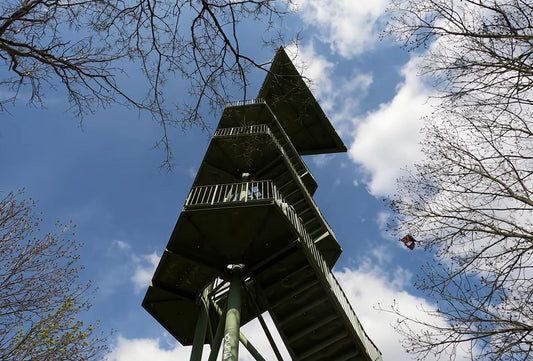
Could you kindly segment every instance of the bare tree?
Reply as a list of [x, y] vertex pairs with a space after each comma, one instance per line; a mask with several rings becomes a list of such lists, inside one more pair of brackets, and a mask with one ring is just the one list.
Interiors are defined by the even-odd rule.
[[[399, 316], [398, 330], [404, 335], [404, 346], [421, 360], [431, 354], [447, 358], [466, 353], [476, 360], [530, 360], [533, 356], [533, 98], [533, 7], [530, 2], [517, 0], [489, 1], [472, 1], [409, 0], [395, 2], [391, 10], [393, 17], [389, 31], [414, 49], [425, 46], [427, 50], [421, 72], [433, 80], [442, 97], [439, 106], [426, 122], [423, 145], [425, 158], [410, 176], [400, 179], [399, 190], [392, 203], [397, 231], [413, 234], [434, 256], [423, 269], [416, 286], [435, 302], [437, 309], [429, 312], [445, 322], [429, 323], [421, 319], [410, 319], [395, 308]], [[413, 323], [423, 326], [420, 332], [414, 330]]]
[[459, 103], [463, 105], [495, 105], [500, 106], [510, 103], [531, 103], [531, 97], [528, 93], [533, 86], [533, 25], [531, 21], [533, 6], [530, 2], [519, 0], [488, 1], [482, 0], [465, 0], [461, 1], [445, 0], [424, 0], [420, 1], [402, 0], [394, 0], [390, 9], [391, 19], [387, 33], [392, 34], [409, 49], [428, 47], [422, 72], [433, 77], [454, 108]]
[[21, 199], [21, 194], [8, 193], [0, 202], [0, 359], [7, 361], [36, 360], [71, 360], [80, 361], [99, 360], [106, 350], [105, 337], [96, 335], [95, 325], [85, 325], [79, 318], [80, 313], [89, 308], [88, 295], [91, 285], [78, 282], [79, 265], [77, 265], [79, 244], [66, 238], [72, 235], [72, 225], [57, 224], [56, 232], [45, 234], [40, 230], [41, 219], [34, 212], [34, 204], [32, 200]]
[[[238, 97], [246, 97], [247, 73], [252, 67], [263, 68], [263, 64], [242, 49], [239, 35], [240, 25], [244, 23], [255, 24], [259, 41], [278, 47], [284, 42], [278, 27], [292, 1], [256, 0], [133, 0], [5, 0], [0, 5], [0, 69], [7, 69], [10, 76], [0, 80], [3, 90], [0, 96], [0, 110], [5, 110], [6, 105], [21, 97], [22, 92], [29, 90], [28, 102], [32, 104], [43, 104], [47, 90], [61, 88], [65, 90], [76, 114], [81, 115], [112, 103], [122, 103], [138, 109], [152, 116], [161, 125], [162, 134], [159, 144], [167, 151], [166, 165], [170, 164], [172, 155], [168, 134], [169, 127], [186, 128], [190, 126], [206, 127], [205, 114], [224, 105], [238, 89], [242, 92]], [[145, 80], [146, 94], [140, 97], [122, 86], [119, 80], [123, 66], [140, 67]], [[166, 83], [183, 81], [192, 96], [192, 102], [177, 102], [166, 95]]]

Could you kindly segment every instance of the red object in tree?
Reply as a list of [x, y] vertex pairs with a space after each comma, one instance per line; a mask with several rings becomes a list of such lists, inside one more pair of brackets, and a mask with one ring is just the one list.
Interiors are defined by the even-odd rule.
[[416, 240], [410, 235], [409, 234], [407, 235], [400, 240], [405, 244], [405, 246], [411, 250], [413, 250], [415, 247]]

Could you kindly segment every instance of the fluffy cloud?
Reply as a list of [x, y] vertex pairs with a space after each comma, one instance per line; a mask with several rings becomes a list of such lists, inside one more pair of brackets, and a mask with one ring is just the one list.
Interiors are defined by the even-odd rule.
[[177, 344], [170, 346], [161, 344], [160, 340], [156, 339], [147, 339], [143, 338], [129, 339], [119, 336], [114, 346], [105, 361], [146, 361], [150, 360], [167, 361], [185, 360], [189, 359], [190, 352], [190, 348], [180, 346]]
[[404, 361], [411, 360], [410, 356], [405, 352], [400, 344], [399, 337], [392, 326], [396, 323], [397, 316], [390, 312], [380, 310], [381, 306], [388, 311], [394, 300], [401, 306], [403, 311], [407, 311], [411, 315], [415, 314], [421, 317], [425, 317], [416, 306], [421, 304], [430, 309], [434, 308], [424, 300], [410, 294], [402, 289], [411, 279], [411, 274], [406, 270], [398, 268], [392, 277], [387, 275], [379, 268], [365, 263], [362, 267], [355, 269], [346, 268], [334, 274], [337, 278], [354, 309], [366, 332], [382, 353], [384, 360], [391, 360]]
[[[148, 286], [159, 261], [160, 257], [155, 251], [150, 254], [138, 254], [134, 252], [130, 243], [122, 240], [116, 240], [111, 242], [106, 254], [105, 261], [109, 264], [105, 271], [102, 275], [98, 282], [101, 296], [108, 296], [120, 290], [122, 291], [133, 286], [133, 291], [137, 294], [145, 290]], [[125, 282], [128, 278], [131, 283]]]
[[[432, 315], [436, 310], [436, 305], [430, 304], [424, 299], [408, 292], [409, 286], [413, 278], [410, 272], [400, 267], [393, 269], [389, 273], [385, 271], [387, 267], [382, 268], [375, 261], [366, 260], [356, 269], [346, 268], [334, 273], [337, 278], [363, 326], [368, 335], [381, 351], [385, 360], [407, 361], [412, 360], [412, 356], [407, 353], [400, 344], [401, 340], [393, 327], [397, 322], [398, 316], [390, 311], [393, 303], [406, 316], [435, 326], [444, 325], [445, 321]], [[469, 355], [458, 348], [455, 360], [470, 360]], [[436, 356], [428, 356], [424, 359], [428, 361], [438, 360], [440, 356], [444, 359], [448, 356], [444, 355]], [[412, 331], [420, 333], [421, 326], [411, 323], [410, 326]]]
[[[360, 102], [365, 96], [373, 78], [371, 73], [358, 73], [358, 69], [354, 68], [351, 74], [346, 75], [345, 70], [337, 69], [338, 65], [316, 51], [312, 43], [298, 49], [296, 62], [303, 65], [303, 74], [312, 80], [312, 88], [319, 102], [343, 138], [350, 140], [350, 158], [362, 168], [367, 176], [365, 180], [371, 193], [376, 196], [387, 196], [394, 192], [396, 179], [407, 169], [422, 158], [419, 145], [420, 139], [421, 118], [431, 112], [431, 102], [428, 98], [432, 92], [425, 84], [417, 72], [421, 58], [415, 56], [400, 70], [405, 81], [399, 85], [395, 97], [364, 116], [354, 118], [354, 114], [360, 114]], [[330, 45], [332, 50], [345, 58], [351, 58], [373, 47], [383, 26], [382, 21], [389, 0], [382, 0], [362, 3], [349, 0], [337, 0], [326, 4], [317, 0], [298, 0], [296, 4], [303, 21], [316, 28], [319, 40]]]
[[352, 160], [361, 166], [367, 173], [369, 191], [376, 196], [383, 196], [390, 195], [394, 192], [396, 179], [411, 166], [423, 158], [420, 149], [422, 117], [430, 114], [432, 107], [432, 102], [429, 98], [431, 91], [424, 83], [422, 78], [417, 74], [417, 64], [421, 59], [414, 57], [403, 68], [401, 72], [405, 80], [399, 86], [396, 94], [390, 102], [383, 104], [375, 111], [371, 112], [364, 117], [355, 119], [356, 128], [353, 141], [349, 150], [349, 154]]
[[146, 289], [147, 285], [149, 285], [158, 263], [159, 263], [160, 256], [155, 253], [144, 255], [136, 256], [132, 258], [134, 265], [135, 269], [133, 274], [130, 279], [133, 283], [136, 293]]
[[[383, 262], [387, 263], [386, 256], [384, 259], [364, 260], [357, 269], [345, 268], [334, 273], [344, 290], [368, 335], [382, 352], [384, 360], [411, 361], [411, 356], [406, 353], [400, 344], [399, 337], [392, 327], [396, 322], [397, 316], [393, 313], [380, 310], [380, 307], [387, 311], [394, 301], [405, 315], [433, 324], [437, 325], [443, 321], [427, 314], [423, 310], [435, 311], [435, 306], [407, 291], [412, 280], [412, 274], [408, 271], [399, 267], [387, 274], [386, 267], [379, 267]], [[184, 347], [174, 343], [165, 342], [160, 339], [148, 339], [144, 338], [130, 339], [119, 336], [108, 357], [107, 361], [184, 360], [189, 359], [191, 347]], [[259, 323], [256, 319], [242, 328], [242, 332], [261, 353], [268, 360], [276, 358]], [[265, 314], [266, 320], [279, 348], [282, 343], [269, 316]], [[243, 361], [252, 361], [253, 357], [241, 346], [239, 359]], [[281, 346], [281, 351], [284, 359], [290, 359], [287, 351]], [[202, 359], [207, 361], [209, 349], [206, 345]], [[458, 355], [458, 360], [462, 360], [462, 355]]]
[[[164, 339], [138, 338], [129, 339], [119, 335], [116, 339], [114, 344], [111, 348], [111, 352], [107, 356], [106, 361], [147, 361], [151, 360], [166, 361], [187, 360], [190, 358], [191, 346], [181, 346], [176, 341], [170, 342]], [[242, 327], [241, 331], [252, 345], [257, 349], [266, 360], [273, 360], [277, 358], [258, 320], [257, 319]], [[263, 316], [267, 325], [275, 340], [284, 360], [290, 360], [290, 355], [283, 345], [281, 338], [277, 332], [269, 315], [266, 312]], [[239, 350], [239, 360], [244, 361], [254, 361], [255, 359], [241, 343]], [[208, 360], [210, 350], [209, 346], [205, 346], [202, 356], [202, 361]]]
[[384, 13], [389, 0], [360, 1], [346, 0], [338, 0], [326, 2], [319, 0], [296, 0], [295, 6], [304, 22], [317, 28], [318, 38], [323, 42], [329, 44], [333, 51], [338, 53], [345, 58], [349, 58], [360, 54], [372, 47], [378, 41], [380, 24], [380, 19]]

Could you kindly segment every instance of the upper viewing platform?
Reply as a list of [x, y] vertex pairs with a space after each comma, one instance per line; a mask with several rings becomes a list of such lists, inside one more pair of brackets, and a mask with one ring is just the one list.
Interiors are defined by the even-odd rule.
[[275, 116], [300, 155], [308, 155], [328, 153], [345, 152], [347, 149], [308, 87], [282, 47], [277, 52], [270, 68], [259, 92], [257, 100], [229, 103], [226, 107], [236, 107], [249, 106], [256, 103], [266, 103]]
[[276, 54], [271, 67], [259, 92], [258, 97], [264, 99], [278, 118], [294, 145], [301, 155], [343, 152], [347, 150], [345, 146], [308, 87], [283, 48], [279, 48]]

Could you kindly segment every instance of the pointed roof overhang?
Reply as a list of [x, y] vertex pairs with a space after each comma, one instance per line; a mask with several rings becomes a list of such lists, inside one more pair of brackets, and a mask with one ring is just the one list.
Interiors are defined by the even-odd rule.
[[271, 67], [257, 97], [264, 99], [276, 116], [298, 152], [302, 155], [343, 152], [347, 150], [344, 144], [294, 65], [284, 49], [279, 48], [274, 58]]

